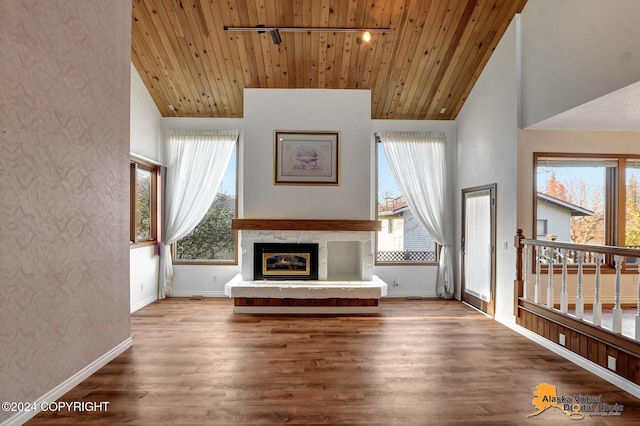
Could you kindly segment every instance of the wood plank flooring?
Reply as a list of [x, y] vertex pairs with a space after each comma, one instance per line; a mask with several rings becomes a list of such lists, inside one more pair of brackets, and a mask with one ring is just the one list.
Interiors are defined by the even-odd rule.
[[[60, 401], [110, 402], [106, 412], [73, 412], [41, 413], [27, 423], [32, 425], [103, 424], [277, 425], [286, 424], [375, 425], [518, 424], [640, 424], [640, 400], [456, 301], [383, 299], [380, 303], [381, 314], [370, 316], [278, 316], [233, 314], [231, 299], [165, 299], [132, 314], [131, 323], [134, 346], [65, 395]], [[601, 396], [604, 403], [625, 405], [621, 417], [587, 417], [577, 422], [568, 418], [561, 410], [550, 408], [536, 417], [525, 417], [536, 411], [532, 402], [536, 387], [544, 382], [555, 386], [559, 395]]]

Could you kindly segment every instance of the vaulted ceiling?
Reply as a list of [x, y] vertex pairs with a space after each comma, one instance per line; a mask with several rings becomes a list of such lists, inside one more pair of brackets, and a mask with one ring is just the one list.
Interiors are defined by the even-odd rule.
[[[294, 88], [369, 89], [372, 97], [372, 119], [455, 119], [477, 79], [514, 15], [522, 10], [527, 0], [260, 0], [256, 1], [242, 0], [132, 0], [132, 61], [162, 115], [166, 117], [243, 117], [243, 88]], [[289, 27], [390, 29], [389, 33], [373, 33], [371, 42], [358, 44], [356, 38], [361, 34], [345, 32], [281, 32], [282, 44], [274, 44], [269, 33], [225, 31], [225, 27], [258, 27]]]

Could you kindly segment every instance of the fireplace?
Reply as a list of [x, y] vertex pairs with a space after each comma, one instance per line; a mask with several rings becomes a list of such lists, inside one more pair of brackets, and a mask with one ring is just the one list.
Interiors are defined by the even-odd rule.
[[[256, 244], [288, 244], [313, 243], [318, 245], [317, 269], [318, 281], [368, 281], [372, 279], [374, 261], [373, 248], [373, 232], [341, 231], [293, 231], [241, 230], [242, 266], [241, 273], [244, 281], [257, 280], [259, 275], [254, 275], [255, 263], [254, 248]], [[285, 279], [295, 279], [290, 276]]]
[[254, 280], [318, 280], [318, 244], [312, 243], [303, 244], [287, 243], [254, 243]]

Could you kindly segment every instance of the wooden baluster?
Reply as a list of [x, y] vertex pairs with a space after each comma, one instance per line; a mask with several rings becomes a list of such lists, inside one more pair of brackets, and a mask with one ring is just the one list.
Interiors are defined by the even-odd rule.
[[637, 298], [637, 310], [635, 318], [635, 338], [636, 340], [640, 340], [640, 263], [638, 266], [638, 278], [637, 285], [638, 283]]
[[540, 246], [535, 246], [536, 269], [536, 273], [534, 293], [534, 302], [539, 305], [540, 301], [541, 286], [540, 277], [541, 275], [540, 270], [541, 265], [540, 264]]
[[596, 265], [595, 278], [595, 293], [593, 307], [593, 325], [597, 326], [601, 326], [602, 314], [602, 304], [600, 298], [601, 275], [600, 268], [603, 254], [597, 253], [593, 253], [594, 260]]
[[623, 256], [615, 255], [614, 257], [616, 273], [615, 284], [615, 305], [613, 309], [613, 318], [612, 331], [615, 333], [622, 333], [622, 318], [621, 295], [621, 272]]
[[528, 266], [529, 262], [528, 258], [529, 252], [529, 246], [525, 244], [523, 254], [524, 258], [523, 273], [524, 274], [523, 281], [523, 296], [525, 300], [528, 300], [529, 274], [530, 272]]
[[553, 277], [553, 248], [548, 248], [548, 253], [547, 257], [548, 263], [548, 275], [547, 298], [547, 308], [554, 308], [554, 300]]
[[577, 251], [576, 253], [578, 264], [577, 289], [576, 306], [575, 315], [577, 319], [582, 320], [584, 317], [584, 309], [583, 286], [583, 254], [581, 251]]
[[562, 249], [561, 251], [563, 259], [562, 270], [562, 281], [561, 298], [560, 309], [562, 313], [568, 313], [568, 304], [567, 281], [567, 249]]

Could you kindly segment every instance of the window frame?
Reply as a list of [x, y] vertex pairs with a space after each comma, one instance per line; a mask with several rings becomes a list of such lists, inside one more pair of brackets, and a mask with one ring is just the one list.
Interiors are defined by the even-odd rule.
[[[135, 248], [154, 245], [158, 243], [159, 230], [158, 226], [159, 222], [159, 188], [160, 186], [159, 181], [160, 171], [158, 165], [134, 157], [130, 157], [129, 167], [130, 171], [130, 248]], [[150, 230], [151, 238], [140, 240], [138, 239], [137, 224], [136, 199], [137, 191], [137, 173], [138, 169], [144, 170], [151, 173], [150, 204]]]
[[[434, 241], [434, 254], [435, 260], [433, 261], [418, 262], [400, 261], [378, 261], [379, 243], [379, 233], [384, 232], [383, 230], [374, 232], [375, 247], [374, 258], [374, 266], [433, 266], [439, 264], [440, 246], [437, 242]], [[381, 141], [376, 136], [374, 145], [375, 159], [375, 193], [374, 202], [375, 220], [380, 222], [389, 218], [389, 230], [391, 227], [391, 218], [379, 217], [379, 208], [380, 200], [378, 200], [379, 165], [378, 147], [381, 146]]]
[[[617, 167], [611, 167], [605, 170], [605, 201], [604, 212], [605, 216], [604, 237], [604, 245], [624, 247], [626, 236], [626, 185], [627, 159], [640, 160], [640, 155], [634, 154], [586, 153], [547, 152], [533, 152], [533, 204], [532, 239], [537, 239], [537, 172], [540, 158], [551, 157], [563, 158], [604, 159], [617, 161]], [[603, 272], [611, 272], [615, 267], [612, 256], [606, 256], [602, 265]], [[637, 265], [626, 267], [626, 262], [623, 262], [622, 272], [631, 273], [637, 273]], [[575, 272], [577, 268], [577, 263], [566, 264], [571, 272]], [[584, 272], [589, 272], [591, 268], [586, 268]], [[607, 220], [607, 218], [615, 218], [615, 220]]]
[[[234, 237], [234, 255], [233, 259], [218, 260], [212, 259], [177, 259], [177, 241], [171, 244], [172, 265], [209, 265], [234, 266], [239, 264], [239, 231], [234, 229], [233, 231]], [[234, 197], [235, 203], [233, 219], [237, 219], [238, 215], [239, 195], [238, 191], [239, 187], [240, 145], [239, 141], [236, 139], [235, 148], [235, 193]]]

